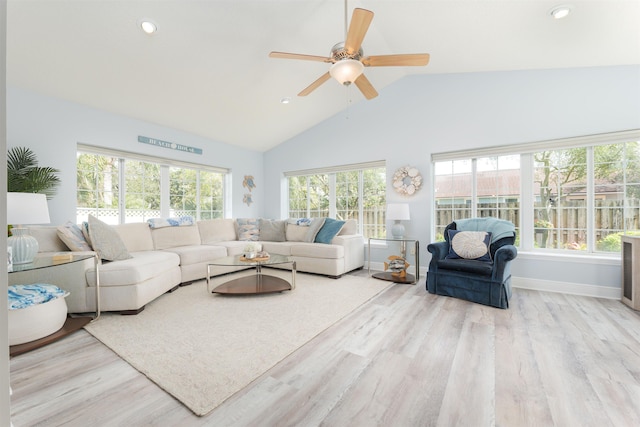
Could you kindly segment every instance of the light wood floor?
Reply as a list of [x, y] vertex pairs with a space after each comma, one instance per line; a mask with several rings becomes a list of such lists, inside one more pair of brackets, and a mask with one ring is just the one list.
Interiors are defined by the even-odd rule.
[[640, 314], [616, 301], [516, 289], [508, 311], [425, 293], [423, 279], [418, 286], [396, 285], [297, 351], [207, 416], [197, 417], [83, 330], [51, 345], [11, 359], [12, 419], [15, 426], [454, 426], [640, 426]]

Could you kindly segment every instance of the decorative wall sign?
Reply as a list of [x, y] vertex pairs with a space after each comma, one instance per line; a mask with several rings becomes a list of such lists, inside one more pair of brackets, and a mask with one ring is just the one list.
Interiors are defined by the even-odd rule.
[[200, 148], [192, 147], [176, 143], [161, 140], [144, 136], [138, 136], [138, 142], [152, 145], [164, 148], [195, 154], [202, 154], [203, 150]]
[[254, 177], [251, 175], [245, 175], [244, 178], [243, 183], [243, 187], [245, 187], [251, 192], [253, 188], [257, 187], [254, 181]]
[[396, 192], [401, 194], [410, 196], [420, 189], [422, 182], [422, 177], [417, 169], [409, 166], [405, 166], [395, 171], [393, 178], [393, 186]]

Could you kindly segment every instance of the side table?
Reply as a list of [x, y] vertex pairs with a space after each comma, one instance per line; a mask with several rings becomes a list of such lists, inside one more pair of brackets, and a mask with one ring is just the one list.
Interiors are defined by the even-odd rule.
[[[84, 255], [70, 254], [70, 256], [61, 258], [53, 255], [44, 255], [40, 254], [33, 262], [26, 264], [14, 264], [8, 275], [8, 284], [27, 284], [39, 282], [50, 282], [47, 278], [49, 269], [84, 261], [90, 259], [94, 260], [96, 270], [96, 312], [94, 317], [68, 317], [61, 329], [51, 334], [36, 340], [16, 345], [10, 346], [10, 356], [15, 356], [46, 345], [80, 329], [90, 322], [97, 320], [100, 315], [100, 311], [98, 271], [99, 261], [96, 255], [88, 254]], [[64, 289], [64, 283], [52, 283], [63, 289]], [[81, 280], [86, 280], [83, 276]]]
[[[372, 277], [397, 283], [408, 284], [416, 284], [419, 279], [419, 242], [417, 239], [409, 238], [394, 238], [368, 238], [368, 274]], [[407, 244], [413, 244], [413, 253], [415, 264], [415, 276], [407, 273], [405, 277], [394, 276], [391, 272], [378, 272], [371, 275], [371, 242], [373, 241], [398, 242], [400, 247], [399, 249], [401, 257], [406, 260], [407, 252]]]

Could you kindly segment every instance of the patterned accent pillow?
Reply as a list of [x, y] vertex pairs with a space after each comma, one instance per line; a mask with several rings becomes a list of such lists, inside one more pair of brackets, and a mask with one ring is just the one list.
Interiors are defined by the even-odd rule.
[[64, 242], [71, 251], [91, 251], [92, 249], [87, 242], [83, 234], [81, 229], [75, 224], [70, 221], [61, 226], [57, 226], [57, 234], [60, 239]]
[[317, 244], [318, 243], [330, 244], [333, 239], [340, 231], [344, 227], [345, 221], [338, 220], [330, 218], [326, 218], [324, 223], [322, 227], [317, 234], [314, 240]]
[[238, 228], [237, 231], [238, 241], [256, 241], [260, 240], [260, 231], [259, 226], [258, 219], [252, 218], [239, 218], [236, 220]]
[[81, 225], [81, 231], [85, 240], [88, 244], [89, 246], [93, 248], [93, 247], [89, 234], [89, 226], [87, 221], [83, 221]]
[[491, 233], [480, 231], [470, 231], [448, 230], [449, 235], [450, 249], [446, 257], [449, 259], [465, 259], [491, 262], [490, 246], [491, 238]]
[[59, 297], [65, 297], [69, 295], [69, 293], [54, 285], [48, 284], [33, 284], [29, 285], [12, 285], [8, 286], [8, 310], [14, 310], [21, 309], [40, 304], [45, 303]]
[[89, 228], [89, 232], [94, 250], [96, 251], [101, 259], [110, 261], [123, 260], [132, 258], [125, 246], [123, 241], [117, 233], [114, 228], [103, 222], [91, 215], [89, 215], [88, 220]]

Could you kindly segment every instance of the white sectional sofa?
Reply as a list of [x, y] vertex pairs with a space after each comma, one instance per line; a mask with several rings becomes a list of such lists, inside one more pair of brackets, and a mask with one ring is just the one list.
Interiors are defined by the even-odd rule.
[[[225, 256], [242, 254], [247, 241], [237, 239], [247, 237], [239, 232], [237, 222], [232, 219], [202, 220], [193, 225], [153, 228], [147, 223], [134, 223], [111, 226], [122, 241], [131, 258], [114, 261], [104, 261], [99, 265], [100, 297], [101, 310], [134, 314], [142, 310], [147, 303], [182, 284], [205, 278], [209, 261]], [[286, 233], [284, 241], [258, 241], [268, 253], [290, 256], [296, 263], [298, 271], [320, 274], [338, 278], [349, 271], [362, 268], [364, 264], [364, 237], [356, 233], [356, 222], [349, 219], [330, 243], [321, 243], [300, 241], [300, 233]], [[94, 261], [88, 260], [65, 268], [56, 276], [56, 272], [50, 272], [49, 281], [70, 292], [67, 302], [70, 313], [83, 313], [96, 311], [96, 279]], [[29, 231], [39, 242], [41, 255], [70, 250], [58, 236], [57, 226], [32, 226]], [[213, 276], [243, 269], [238, 267], [216, 267], [212, 269]], [[286, 222], [287, 232], [297, 226]], [[75, 275], [70, 268], [76, 269]]]

